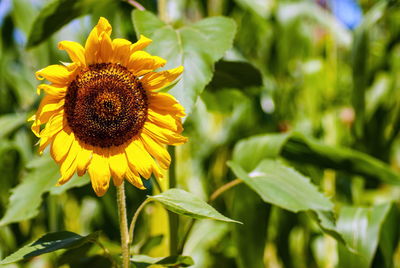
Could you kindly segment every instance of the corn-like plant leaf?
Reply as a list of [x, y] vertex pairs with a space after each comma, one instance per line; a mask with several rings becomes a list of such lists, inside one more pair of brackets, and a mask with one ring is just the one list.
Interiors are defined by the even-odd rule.
[[144, 268], [152, 266], [150, 265], [155, 265], [163, 267], [188, 267], [194, 265], [194, 263], [193, 259], [189, 256], [179, 256], [181, 255], [176, 256], [160, 257], [156, 258], [145, 255], [136, 255], [131, 258], [131, 262], [134, 263], [137, 268]]
[[387, 216], [388, 216], [391, 207], [391, 203], [374, 206], [370, 208], [356, 207], [344, 207], [341, 209], [337, 224], [338, 229], [349, 246], [353, 250], [351, 251], [339, 244], [339, 267], [353, 267], [366, 268], [371, 267], [372, 261], [377, 249], [380, 236], [381, 229]]

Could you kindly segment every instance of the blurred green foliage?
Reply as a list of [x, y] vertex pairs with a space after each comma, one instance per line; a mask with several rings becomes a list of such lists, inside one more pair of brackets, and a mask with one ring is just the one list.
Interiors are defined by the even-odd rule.
[[[171, 267], [280, 267], [297, 268], [328, 267], [351, 268], [376, 267], [383, 268], [400, 267], [399, 227], [400, 171], [400, 4], [396, 1], [358, 1], [363, 15], [357, 27], [351, 30], [330, 11], [331, 1], [291, 0], [144, 0], [137, 1], [98, 0], [1, 0], [0, 7], [0, 256], [3, 265], [14, 260], [23, 260], [5, 267], [109, 267], [119, 262], [119, 235], [114, 186], [101, 198], [96, 198], [86, 177], [75, 177], [63, 187], [54, 186], [60, 173], [46, 151], [42, 157], [37, 154], [36, 139], [25, 120], [36, 110], [42, 96], [37, 96], [34, 72], [50, 64], [68, 61], [66, 54], [57, 50], [57, 42], [67, 39], [83, 43], [100, 16], [106, 17], [113, 26], [113, 36], [135, 41], [141, 33], [154, 40], [148, 51], [168, 59], [167, 69], [183, 64], [185, 71], [181, 80], [168, 89], [185, 107], [188, 113], [184, 126], [190, 142], [175, 150], [176, 189], [159, 194], [152, 178], [148, 183], [145, 192], [127, 184], [128, 219], [149, 195], [179, 214], [177, 229], [178, 256], [170, 256], [167, 214], [152, 201], [141, 213], [135, 228], [132, 265], [146, 267], [155, 264]], [[236, 224], [202, 218], [233, 219], [244, 224]], [[228, 184], [228, 188], [215, 199], [211, 195]], [[135, 8], [137, 2], [147, 10], [141, 12]], [[163, 181], [160, 187], [166, 191], [168, 182]], [[33, 258], [38, 253], [59, 251]]]

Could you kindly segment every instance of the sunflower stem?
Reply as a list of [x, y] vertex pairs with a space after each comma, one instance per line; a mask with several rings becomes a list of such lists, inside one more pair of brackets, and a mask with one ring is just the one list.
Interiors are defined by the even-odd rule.
[[[179, 220], [179, 216], [176, 214], [172, 212], [168, 211], [169, 226], [170, 244], [169, 242], [170, 255], [177, 255], [178, 251], [178, 236]], [[176, 180], [176, 159], [175, 155], [176, 149], [175, 147], [169, 147], [169, 152], [171, 156], [171, 165], [169, 171], [169, 188], [175, 188], [177, 183]]]
[[124, 183], [123, 181], [121, 185], [116, 187], [117, 189], [117, 199], [120, 228], [121, 238], [122, 261], [122, 267], [125, 268], [129, 268], [130, 266], [129, 240], [129, 236], [127, 219], [125, 190], [124, 187]]

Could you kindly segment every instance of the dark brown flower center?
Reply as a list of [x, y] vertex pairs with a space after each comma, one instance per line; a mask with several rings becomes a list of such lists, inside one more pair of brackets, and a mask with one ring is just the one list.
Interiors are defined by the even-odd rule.
[[67, 116], [67, 122], [78, 139], [90, 145], [105, 148], [112, 146], [119, 146], [126, 142], [136, 135], [142, 128], [147, 117], [147, 112], [148, 106], [146, 93], [137, 77], [124, 67], [118, 64], [104, 63], [90, 65], [88, 68], [82, 70], [71, 83], [68, 88], [65, 100], [65, 112]]

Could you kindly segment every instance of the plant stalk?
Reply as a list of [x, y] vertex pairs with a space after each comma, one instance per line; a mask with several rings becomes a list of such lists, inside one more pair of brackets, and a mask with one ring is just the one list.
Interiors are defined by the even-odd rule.
[[116, 187], [117, 189], [117, 199], [118, 207], [121, 238], [122, 261], [122, 267], [125, 268], [129, 268], [130, 266], [129, 240], [129, 235], [127, 218], [126, 205], [126, 199], [125, 194], [124, 183], [123, 181], [121, 185]]
[[[169, 226], [170, 244], [169, 242], [170, 255], [177, 255], [178, 251], [178, 236], [179, 220], [179, 216], [176, 214], [172, 212], [168, 211]], [[171, 164], [169, 170], [169, 188], [175, 188], [176, 186], [176, 159], [175, 155], [176, 149], [175, 147], [169, 147], [169, 152], [171, 156]]]

